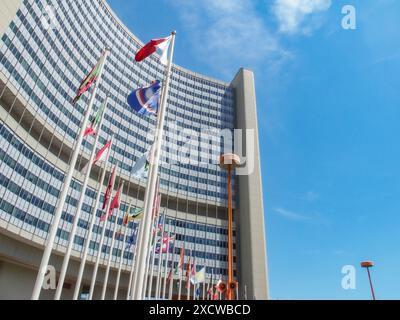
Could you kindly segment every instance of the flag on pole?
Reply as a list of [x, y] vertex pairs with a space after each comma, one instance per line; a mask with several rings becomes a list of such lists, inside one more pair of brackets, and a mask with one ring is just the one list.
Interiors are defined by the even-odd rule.
[[131, 212], [131, 205], [124, 217], [123, 223], [124, 225], [128, 225], [129, 222], [134, 221], [140, 221], [143, 217], [143, 208], [135, 208], [133, 212]]
[[[108, 141], [99, 151], [96, 155], [94, 160], [92, 164], [92, 168], [94, 166], [99, 162], [101, 162], [105, 161], [107, 155], [107, 151], [111, 146], [111, 141]], [[81, 170], [81, 174], [84, 175], [86, 175], [87, 174], [90, 163], [88, 162]]]
[[102, 69], [102, 67], [106, 57], [106, 56], [104, 52], [98, 62], [87, 76], [81, 83], [78, 89], [77, 94], [73, 101], [73, 104], [76, 104], [80, 99], [83, 94], [90, 88], [92, 84], [96, 82], [99, 76]]
[[206, 268], [205, 267], [203, 268], [193, 276], [192, 275], [191, 281], [193, 285], [197, 285], [205, 282], [206, 270]]
[[128, 96], [127, 101], [130, 107], [136, 111], [139, 114], [144, 116], [157, 115], [161, 86], [159, 80], [155, 80], [150, 86], [138, 89], [134, 91]]
[[168, 284], [172, 281], [173, 277], [173, 268], [171, 267], [170, 271], [167, 278], [167, 284]]
[[183, 271], [184, 263], [185, 250], [184, 249], [184, 243], [182, 243], [182, 247], [180, 251], [180, 258], [179, 262], [174, 271], [174, 274], [177, 275], [178, 275], [179, 270]]
[[191, 257], [190, 255], [189, 260], [187, 265], [186, 274], [187, 281], [186, 286], [186, 288], [189, 288], [190, 287], [190, 283], [191, 267]]
[[211, 286], [207, 293], [207, 297], [211, 298], [209, 300], [215, 301], [213, 300], [218, 300], [219, 295], [217, 294], [219, 293], [214, 291], [214, 287], [212, 286]]
[[114, 209], [118, 209], [120, 205], [120, 198], [122, 190], [122, 185], [121, 185], [118, 190], [111, 203], [110, 206], [108, 213], [109, 214], [104, 214], [102, 218], [101, 219], [102, 222], [111, 217], [114, 210]]
[[129, 250], [131, 247], [131, 246], [136, 244], [138, 231], [138, 227], [137, 226], [128, 240], [128, 243], [125, 249], [125, 251]]
[[196, 259], [194, 256], [192, 267], [191, 269], [190, 282], [192, 282], [192, 279], [195, 278], [196, 274]]
[[88, 126], [85, 130], [84, 137], [90, 136], [92, 135], [96, 135], [97, 132], [99, 128], [98, 127], [102, 118], [103, 114], [105, 110], [106, 104], [106, 99], [100, 107], [95, 116], [92, 120]]
[[152, 247], [154, 248], [154, 244], [157, 238], [162, 235], [163, 229], [163, 221], [164, 217], [162, 214], [158, 219], [158, 224], [156, 218], [155, 223], [153, 226], [153, 236], [151, 246]]
[[199, 286], [198, 288], [197, 286], [195, 294], [197, 300], [198, 299], [199, 299], [201, 294], [201, 290]]
[[155, 53], [158, 49], [160, 53], [160, 61], [163, 65], [167, 65], [168, 59], [168, 53], [170, 45], [172, 40], [172, 36], [167, 36], [169, 37], [157, 39], [153, 39], [138, 51], [135, 57], [136, 62], [140, 62], [144, 60], [148, 57]]
[[116, 166], [115, 166], [111, 175], [109, 179], [107, 190], [106, 190], [104, 198], [103, 206], [102, 210], [105, 210], [108, 204], [108, 202], [111, 197], [111, 195], [115, 180], [116, 176]]
[[153, 151], [153, 145], [151, 148], [138, 159], [132, 169], [132, 173], [134, 177], [138, 179], [147, 178], [148, 173], [151, 159], [152, 149]]
[[169, 235], [165, 233], [161, 241], [158, 242], [156, 248], [156, 253], [159, 254], [160, 252], [164, 254], [168, 252], [170, 248], [170, 244], [175, 240], [175, 236], [171, 237], [167, 236]]

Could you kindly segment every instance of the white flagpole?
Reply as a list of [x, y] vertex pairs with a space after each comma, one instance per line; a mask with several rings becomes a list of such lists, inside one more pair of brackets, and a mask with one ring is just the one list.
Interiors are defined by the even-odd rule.
[[182, 287], [183, 275], [183, 271], [185, 263], [185, 259], [186, 255], [185, 240], [184, 241], [183, 250], [184, 252], [182, 264], [183, 265], [179, 267], [179, 272], [178, 279], [179, 283], [178, 292], [178, 301], [182, 300], [181, 299], [182, 293]]
[[[151, 299], [151, 293], [153, 280], [152, 276], [154, 271], [155, 255], [155, 251], [156, 247], [151, 245], [156, 243], [158, 231], [159, 221], [161, 217], [159, 213], [161, 202], [161, 195], [157, 193], [157, 197], [153, 200], [153, 210], [152, 227], [151, 234], [148, 245], [150, 249], [147, 258], [147, 268], [145, 277], [145, 281], [143, 289], [145, 293], [146, 293], [148, 289], [149, 281], [150, 281], [150, 288], [147, 294]], [[151, 267], [150, 269], [150, 260], [152, 260]], [[150, 280], [149, 279], [149, 275], [151, 271]]]
[[[99, 132], [97, 132], [96, 135], [94, 145], [90, 156], [89, 163], [86, 175], [84, 179], [80, 196], [79, 201], [77, 207], [77, 211], [74, 218], [72, 227], [69, 238], [69, 242], [67, 250], [65, 254], [59, 278], [58, 283], [57, 289], [55, 295], [55, 300], [59, 300], [61, 296], [66, 274], [68, 267], [70, 258], [72, 251], [80, 217], [81, 217], [82, 207], [86, 194], [87, 187], [89, 182], [90, 174], [92, 168], [96, 153], [96, 147], [98, 143], [99, 139]], [[105, 103], [104, 109], [99, 123], [99, 131], [103, 123], [104, 115], [106, 111], [108, 102], [108, 98], [107, 96]], [[111, 148], [110, 145], [108, 152]]]
[[[107, 170], [107, 166], [111, 152], [112, 147], [114, 138], [113, 134], [111, 137], [111, 142], [109, 150], [107, 152], [106, 158], [103, 166], [103, 170], [102, 175], [100, 180], [100, 184], [99, 188], [95, 202], [94, 208], [91, 219], [87, 237], [86, 239], [85, 246], [81, 260], [80, 266], [78, 274], [77, 280], [74, 291], [73, 300], [77, 300], [79, 295], [81, 284], [86, 263], [88, 253], [93, 232], [93, 229], [97, 215], [96, 216], [98, 209], [101, 195], [101, 191], [103, 187]], [[112, 165], [111, 168], [112, 170]]]
[[187, 282], [187, 300], [190, 300], [191, 281], [190, 281], [192, 270], [193, 262], [191, 261], [193, 256], [193, 250], [191, 250], [190, 258], [189, 262], [190, 262], [189, 268], [189, 272]]
[[[152, 249], [149, 253], [147, 265], [149, 266], [146, 274], [144, 290], [149, 292], [147, 294], [150, 299], [152, 294], [153, 277], [155, 261], [156, 251], [156, 245], [158, 241], [158, 232], [159, 220], [160, 216], [156, 215], [158, 216], [155, 216], [156, 222], [155, 232], [150, 239], [151, 242], [153, 242], [152, 239], [154, 239], [154, 241]], [[150, 269], [150, 259], [152, 260], [151, 267]], [[151, 247], [151, 243], [150, 242], [149, 247]], [[149, 275], [150, 275], [150, 279], [148, 280]]]
[[[180, 301], [182, 298], [182, 289], [184, 269], [185, 264], [186, 250], [186, 229], [185, 231], [185, 236], [183, 249], [184, 251], [184, 257], [183, 262], [180, 273], [179, 287], [178, 300]], [[186, 221], [185, 224], [186, 226]]]
[[136, 243], [134, 249], [134, 253], [132, 259], [131, 269], [129, 282], [127, 296], [127, 300], [131, 300], [132, 298], [133, 291], [134, 285], [133, 280], [134, 282], [134, 273], [136, 269], [135, 266], [137, 250], [137, 238], [140, 231], [140, 223], [139, 223], [134, 227], [138, 229], [139, 230], [133, 232], [136, 232]]
[[136, 286], [134, 294], [134, 300], [143, 300], [145, 297], [145, 292], [142, 291], [145, 283], [146, 265], [149, 248], [147, 245], [150, 237], [152, 204], [156, 191], [156, 187], [159, 168], [159, 163], [161, 152], [161, 148], [164, 130], [164, 126], [166, 115], [168, 93], [170, 84], [170, 76], [172, 68], [172, 62], [174, 51], [175, 36], [177, 32], [173, 31], [172, 34], [171, 46], [169, 56], [169, 58], [162, 97], [162, 101], [160, 107], [160, 114], [155, 139], [154, 162], [150, 164], [150, 170], [145, 196], [144, 210], [143, 225], [143, 229], [140, 236], [139, 243], [137, 270], [135, 277]]
[[168, 232], [168, 238], [167, 247], [166, 260], [164, 268], [164, 274], [162, 278], [163, 284], [163, 286], [162, 291], [160, 288], [160, 299], [162, 296], [162, 300], [166, 299], [165, 298], [166, 285], [168, 274], [168, 264], [169, 260], [170, 242], [170, 232]]
[[[107, 225], [108, 220], [108, 213], [111, 205], [112, 199], [112, 197], [110, 197], [105, 212], [106, 218], [104, 222], [102, 223], [103, 225], [101, 237], [98, 252], [96, 259], [95, 265], [93, 270], [90, 288], [89, 296], [89, 300], [92, 300], [94, 292], [97, 275], [99, 265], [102, 252], [103, 242], [104, 244], [105, 233]], [[114, 189], [115, 185], [116, 177], [115, 177], [113, 185], [111, 189], [111, 196]], [[112, 170], [111, 175], [113, 174]]]
[[[116, 233], [118, 226], [118, 214], [119, 210], [118, 209], [115, 215], [115, 221], [114, 226], [111, 243], [110, 247], [110, 251], [108, 257], [108, 258], [105, 275], [104, 278], [102, 292], [101, 296], [101, 300], [105, 300], [106, 292], [108, 284], [108, 280], [111, 266], [111, 262], [113, 254], [113, 251], [115, 243]], [[124, 185], [122, 185], [122, 187], [120, 197], [120, 199], [123, 193]], [[118, 189], [119, 190], [120, 186]]]
[[[137, 248], [135, 240], [135, 244], [130, 244], [128, 252], [128, 256], [133, 245], [134, 247], [131, 264], [130, 275], [128, 285], [127, 295], [126, 296], [126, 300], [131, 300], [132, 293], [131, 293], [133, 278], [135, 267], [135, 260]], [[134, 235], [135, 233], [136, 240], [138, 235], [140, 223], [140, 221], [137, 225], [135, 219], [133, 222], [133, 226], [132, 231]], [[139, 199], [140, 192], [140, 188], [138, 185], [136, 199], [137, 200]], [[124, 251], [128, 251], [125, 249], [126, 247], [124, 246]], [[136, 209], [137, 207], [137, 201], [136, 202]], [[129, 226], [129, 221], [127, 227], [128, 228]]]
[[[118, 272], [117, 276], [115, 289], [114, 294], [114, 300], [117, 300], [118, 296], [119, 286], [120, 282], [120, 278], [122, 270], [122, 266], [124, 257], [125, 242], [127, 234], [128, 229], [129, 221], [128, 221], [127, 225], [124, 226], [124, 233], [123, 238], [119, 265]], [[129, 207], [130, 209], [130, 204]], [[129, 212], [128, 213], [129, 215]], [[124, 219], [124, 216], [123, 217]]]
[[[193, 286], [194, 287], [193, 290], [193, 300], [196, 300], [196, 292], [198, 284], [196, 283], [194, 283]], [[197, 273], [197, 269], [196, 260], [194, 260], [195, 264], [194, 262], [192, 270], [192, 272], [194, 268], [195, 272], [196, 273]]]
[[[175, 255], [176, 241], [176, 232], [175, 235], [173, 244], [172, 257], [172, 262], [170, 271], [171, 273], [171, 279], [169, 279], [169, 285], [168, 300], [172, 300], [173, 290], [172, 292], [173, 287], [174, 279], [175, 281], [174, 272], [174, 266], [176, 254]], [[169, 277], [169, 274], [167, 274], [167, 277]]]
[[83, 139], [85, 130], [88, 124], [100, 81], [104, 68], [105, 63], [109, 54], [109, 49], [107, 48], [104, 53], [104, 60], [100, 68], [99, 75], [94, 87], [90, 101], [83, 120], [81, 129], [76, 142], [67, 174], [66, 174], [58, 204], [51, 226], [50, 232], [45, 247], [40, 266], [39, 267], [37, 276], [31, 298], [33, 300], [39, 300], [44, 279], [56, 237], [58, 228], [62, 215], [64, 205], [66, 200], [78, 157], [80, 149]]
[[[166, 217], [166, 213], [164, 213], [164, 216], [162, 230], [160, 240], [160, 249], [158, 255], [159, 259], [158, 260], [157, 277], [156, 288], [156, 299], [158, 300], [160, 297], [161, 278], [162, 270], [162, 265], [164, 260], [163, 245], [163, 241], [165, 234]], [[156, 247], [157, 243], [154, 243], [155, 247]]]

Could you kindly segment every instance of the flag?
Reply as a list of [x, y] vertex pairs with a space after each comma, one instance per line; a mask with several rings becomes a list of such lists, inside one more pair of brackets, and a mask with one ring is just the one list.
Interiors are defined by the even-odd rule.
[[103, 215], [103, 216], [101, 219], [101, 221], [105, 221], [106, 219], [110, 218], [112, 214], [114, 209], [118, 209], [120, 205], [120, 198], [122, 190], [122, 185], [121, 185], [118, 190], [111, 203], [110, 206], [108, 213], [108, 214]]
[[171, 267], [170, 271], [167, 278], [167, 284], [168, 284], [172, 281], [173, 277], [173, 268]]
[[187, 281], [186, 286], [186, 288], [189, 288], [190, 286], [190, 272], [191, 268], [190, 270], [191, 266], [191, 257], [190, 255], [189, 260], [187, 265], [186, 274]]
[[151, 158], [150, 160], [151, 157], [153, 146], [152, 146], [149, 151], [148, 151], [141, 156], [136, 162], [132, 169], [132, 173], [135, 178], [139, 179], [146, 178], [148, 174]]
[[157, 244], [156, 249], [156, 253], [159, 254], [160, 252], [164, 254], [168, 252], [170, 247], [170, 243], [174, 241], [175, 240], [175, 236], [173, 237], [169, 237], [168, 234], [164, 234], [164, 235], [161, 242], [160, 240]]
[[205, 281], [206, 272], [206, 268], [204, 267], [191, 278], [191, 281], [193, 285], [197, 285], [201, 283], [204, 283]]
[[96, 135], [97, 131], [99, 128], [98, 127], [100, 124], [103, 114], [105, 110], [106, 104], [106, 99], [100, 107], [95, 116], [92, 120], [90, 124], [88, 126], [85, 131], [84, 136], [85, 137], [93, 135]]
[[138, 89], [134, 91], [128, 96], [127, 101], [130, 107], [135, 110], [139, 114], [145, 116], [153, 115], [157, 115], [160, 93], [161, 86], [159, 80], [155, 80], [150, 86]]
[[[156, 240], [156, 238], [157, 238], [162, 235], [163, 229], [163, 220], [164, 216], [160, 216], [157, 224], [157, 220], [155, 220], [155, 224], [153, 226], [153, 233], [152, 242], [151, 246], [153, 247]], [[157, 246], [156, 249], [157, 251]]]
[[129, 222], [134, 221], [139, 221], [143, 218], [143, 214], [144, 212], [143, 208], [135, 208], [133, 212], [131, 212], [131, 206], [129, 206], [129, 207], [126, 214], [125, 214], [123, 222], [124, 225], [128, 225]]
[[226, 290], [226, 284], [221, 280], [220, 279], [215, 287], [219, 293], [224, 293]]
[[214, 293], [213, 290], [213, 287], [210, 287], [207, 292], [207, 297], [211, 297], [211, 299]]
[[111, 194], [114, 184], [116, 176], [116, 166], [115, 166], [109, 180], [107, 189], [105, 193], [104, 198], [103, 206], [102, 210], [105, 210], [108, 204], [109, 199], [111, 198]]
[[137, 226], [130, 237], [129, 236], [127, 247], [126, 246], [125, 251], [130, 249], [131, 246], [136, 244], [137, 236], [138, 232], [138, 228]]
[[[108, 141], [99, 151], [96, 155], [94, 160], [92, 166], [94, 166], [99, 162], [101, 162], [105, 160], [106, 158], [108, 149], [111, 147], [111, 141]], [[88, 171], [89, 166], [89, 162], [81, 169], [81, 173], [82, 175], [86, 175]]]
[[182, 247], [180, 251], [180, 258], [179, 262], [174, 271], [174, 274], [177, 275], [178, 275], [179, 270], [183, 270], [184, 262], [184, 256], [185, 254], [184, 245], [182, 242]]
[[196, 290], [196, 298], [199, 299], [201, 294], [201, 291], [199, 286]]
[[74, 98], [73, 103], [74, 104], [79, 101], [82, 95], [89, 89], [92, 84], [96, 82], [100, 74], [101, 69], [103, 64], [105, 60], [105, 54], [104, 52], [98, 62], [87, 76], [81, 83], [78, 89], [76, 97]]
[[160, 53], [160, 61], [163, 65], [167, 65], [168, 59], [168, 53], [172, 38], [172, 36], [169, 36], [169, 37], [157, 39], [153, 39], [138, 51], [135, 57], [136, 62], [141, 62], [154, 53], [159, 49]]

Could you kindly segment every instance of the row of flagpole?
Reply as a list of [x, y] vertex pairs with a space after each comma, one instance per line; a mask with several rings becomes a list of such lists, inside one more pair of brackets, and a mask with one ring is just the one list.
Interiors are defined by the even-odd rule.
[[[37, 300], [39, 299], [44, 279], [48, 266], [50, 258], [53, 248], [58, 228], [62, 215], [63, 209], [68, 193], [69, 188], [72, 180], [81, 145], [83, 141], [85, 130], [88, 124], [100, 81], [96, 81], [82, 124], [71, 159], [68, 171], [66, 175], [58, 202], [57, 208], [52, 222], [51, 227], [40, 265], [32, 294], [32, 300]], [[98, 78], [100, 79], [104, 70], [104, 65], [110, 52], [111, 51], [107, 48], [104, 53], [104, 58], [101, 64]]]
[[[214, 267], [210, 281], [206, 280], [207, 266], [205, 260], [203, 269], [197, 272], [195, 249], [189, 249], [190, 255], [186, 265], [186, 275], [184, 275], [186, 250], [186, 226], [178, 263], [175, 267], [176, 245], [176, 237], [169, 228], [166, 232], [167, 221], [166, 212], [160, 215], [161, 196], [159, 192], [159, 166], [166, 113], [168, 94], [170, 83], [175, 40], [175, 31], [170, 38], [171, 45], [167, 62], [154, 143], [150, 151], [150, 164], [145, 193], [142, 218], [140, 223], [133, 222], [132, 242], [129, 247], [134, 246], [132, 261], [130, 267], [128, 287], [126, 298], [134, 300], [142, 300], [153, 296], [157, 299], [173, 298], [175, 279], [178, 286], [178, 300], [182, 298], [182, 283], [186, 278], [187, 299], [191, 299], [191, 283], [193, 279], [193, 299], [199, 298], [200, 282], [203, 286], [203, 299], [209, 297], [210, 285], [214, 293]], [[108, 165], [115, 136], [111, 135], [110, 140], [104, 148], [105, 159], [101, 167], [101, 174], [97, 195], [91, 217], [88, 232], [85, 240], [73, 296], [74, 301], [79, 298], [90, 245], [100, 203], [101, 191], [105, 182], [108, 166], [111, 172], [103, 206], [104, 214], [100, 221], [101, 231], [100, 241], [92, 274], [89, 292], [89, 300], [93, 299], [107, 227], [112, 211], [119, 208], [119, 199], [124, 190], [124, 183], [121, 178], [117, 185], [116, 180], [118, 165]], [[83, 140], [87, 133], [88, 124], [99, 85], [110, 50], [106, 48], [101, 59], [91, 73], [82, 83], [77, 99], [87, 90], [91, 83], [95, 83], [75, 146], [57, 205], [56, 210], [42, 258], [32, 295], [33, 300], [39, 299], [44, 278], [55, 242], [55, 238], [75, 169]], [[97, 161], [96, 148], [100, 136], [97, 132], [89, 161], [85, 168], [85, 174], [77, 207], [73, 220], [68, 242], [68, 246], [65, 253], [54, 298], [58, 301], [61, 297], [79, 223], [92, 168]], [[126, 224], [122, 215], [120, 234], [118, 231], [119, 211], [113, 217], [115, 226], [111, 232], [111, 243], [106, 266], [101, 293], [101, 299], [105, 300], [113, 254], [115, 248], [117, 233], [123, 236], [122, 247], [120, 252], [117, 276], [113, 296], [114, 300], [118, 298], [122, 271], [123, 260], [126, 249], [124, 247], [129, 225], [129, 218]], [[100, 131], [109, 103], [108, 96], [100, 108], [101, 113], [97, 125]], [[113, 191], [118, 184], [118, 188], [114, 198], [116, 202], [111, 201]], [[199, 274], [204, 272], [204, 280], [196, 280]], [[167, 239], [166, 253], [164, 251], [164, 240]], [[129, 215], [131, 206], [129, 203], [127, 214]], [[155, 264], [157, 260], [157, 269], [155, 274]], [[197, 214], [196, 216], [196, 234], [197, 232]]]

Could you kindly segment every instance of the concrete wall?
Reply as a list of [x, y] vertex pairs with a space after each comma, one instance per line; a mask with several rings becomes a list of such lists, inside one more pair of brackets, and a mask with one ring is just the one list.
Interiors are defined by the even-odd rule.
[[[30, 299], [37, 274], [38, 267], [43, 253], [42, 249], [32, 246], [16, 234], [0, 234], [0, 300], [25, 300]], [[79, 267], [79, 260], [72, 259], [69, 266], [62, 295], [62, 299], [66, 299], [71, 300], [73, 296], [74, 286]], [[116, 281], [117, 270], [114, 266], [110, 271], [109, 282], [106, 295], [106, 300], [112, 300]], [[105, 267], [101, 266], [98, 271], [97, 282], [94, 294], [95, 300], [100, 298], [105, 271]], [[118, 298], [122, 300], [126, 298], [127, 287], [129, 278], [128, 272], [122, 272], [121, 277], [120, 288]], [[93, 269], [93, 262], [89, 261], [85, 269], [82, 286], [89, 287]], [[62, 263], [62, 255], [53, 254], [50, 261], [50, 265], [54, 266], [56, 270], [60, 270]], [[55, 290], [42, 290], [40, 300], [51, 300], [54, 298]], [[59, 273], [56, 277], [58, 280]]]
[[[254, 141], [250, 138], [248, 142], [246, 134], [243, 139], [244, 143], [244, 149], [247, 157], [254, 156], [254, 170], [250, 175], [237, 176], [238, 212], [236, 219], [236, 224], [238, 231], [238, 261], [240, 293], [241, 299], [244, 295], [244, 290], [246, 285], [248, 299], [253, 299], [264, 300], [269, 298], [268, 285], [268, 278], [266, 248], [266, 240], [264, 224], [264, 213], [262, 184], [260, 162], [257, 111], [254, 78], [253, 72], [243, 69], [241, 69], [232, 83], [236, 97], [236, 129], [254, 129]], [[254, 154], [250, 155], [251, 146], [250, 143], [254, 143]]]
[[2, 36], [5, 31], [10, 23], [14, 17], [22, 1], [23, 0], [1, 0], [0, 3], [0, 36]]

